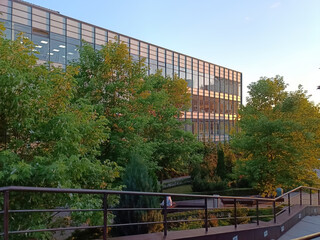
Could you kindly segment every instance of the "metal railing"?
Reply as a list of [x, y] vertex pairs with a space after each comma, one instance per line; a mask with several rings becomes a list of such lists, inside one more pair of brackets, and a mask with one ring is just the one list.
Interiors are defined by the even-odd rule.
[[[168, 224], [180, 222], [203, 221], [205, 231], [208, 231], [209, 223], [210, 219], [208, 213], [208, 200], [216, 201], [219, 199], [231, 203], [233, 211], [233, 217], [223, 217], [217, 219], [233, 219], [235, 228], [237, 228], [237, 221], [243, 217], [237, 215], [237, 210], [243, 202], [254, 201], [256, 215], [248, 218], [255, 219], [258, 226], [261, 217], [272, 217], [275, 224], [278, 216], [286, 210], [291, 214], [291, 194], [295, 192], [299, 191], [300, 201], [300, 205], [303, 205], [302, 196], [304, 190], [309, 190], [310, 198], [309, 204], [312, 205], [312, 191], [318, 191], [318, 205], [320, 205], [320, 189], [300, 186], [276, 198], [245, 197], [200, 195], [145, 192], [102, 190], [77, 189], [43, 188], [33, 187], [11, 186], [0, 188], [0, 192], [3, 193], [3, 209], [0, 214], [3, 214], [3, 232], [0, 233], [4, 240], [9, 240], [9, 235], [18, 234], [24, 234], [40, 232], [53, 232], [69, 230], [92, 229], [94, 228], [103, 230], [103, 239], [106, 240], [108, 237], [108, 228], [113, 227], [119, 227], [139, 225], [163, 224], [163, 232], [166, 237], [168, 233]], [[10, 193], [15, 193], [17, 192], [24, 192], [62, 194], [90, 194], [101, 195], [102, 205], [102, 209], [10, 209]], [[64, 212], [68, 213], [77, 212], [91, 212], [96, 211], [103, 212], [103, 225], [95, 226], [86, 226], [51, 228], [39, 229], [13, 230], [9, 231], [10, 218], [10, 214], [15, 213], [60, 213]], [[163, 208], [120, 208], [108, 207], [108, 195], [134, 195], [160, 197], [164, 199], [164, 204]], [[167, 206], [166, 198], [169, 196], [177, 198], [181, 197], [195, 199], [204, 199], [204, 205], [193, 207], [174, 207], [175, 211], [204, 210], [204, 219], [168, 220], [168, 213], [173, 210]], [[108, 224], [108, 212], [121, 211], [147, 211], [150, 210], [158, 210], [163, 212], [163, 221], [153, 222], [119, 223], [121, 224]], [[272, 203], [273, 215], [260, 215], [259, 205]], [[276, 212], [276, 203], [287, 197], [288, 204], [287, 209]]]
[[312, 234], [297, 238], [293, 239], [294, 240], [309, 240], [314, 239], [318, 237], [320, 237], [320, 232]]

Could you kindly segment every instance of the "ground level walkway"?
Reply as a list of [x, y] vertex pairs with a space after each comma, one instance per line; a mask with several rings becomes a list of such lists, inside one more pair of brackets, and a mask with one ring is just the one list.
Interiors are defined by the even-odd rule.
[[[287, 240], [296, 238], [320, 232], [320, 216], [305, 216], [300, 222], [295, 225], [282, 236], [278, 239], [281, 240]], [[320, 237], [316, 238], [313, 238], [319, 240], [320, 240]]]

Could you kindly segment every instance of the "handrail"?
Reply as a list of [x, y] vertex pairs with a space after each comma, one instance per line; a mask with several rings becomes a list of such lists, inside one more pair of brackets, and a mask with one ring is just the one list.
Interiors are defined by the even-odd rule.
[[275, 200], [277, 200], [287, 195], [300, 189], [301, 188], [305, 188], [302, 186], [300, 186], [287, 192], [275, 198]]
[[277, 200], [287, 195], [300, 189], [303, 189], [316, 190], [320, 191], [320, 189], [318, 188], [304, 186], [300, 186], [296, 188], [289, 191], [285, 193], [280, 196], [277, 197], [273, 200]]
[[305, 189], [316, 190], [320, 191], [320, 189], [318, 188], [304, 186], [300, 186], [285, 193], [275, 198], [250, 197], [228, 196], [219, 196], [192, 194], [188, 194], [166, 193], [144, 192], [128, 191], [104, 190], [82, 189], [55, 188], [37, 187], [14, 186], [10, 186], [6, 187], [0, 187], [0, 192], [9, 191], [14, 191], [37, 192], [42, 192], [63, 193], [67, 193], [90, 194], [110, 194], [121, 195], [126, 194], [135, 195], [158, 196], [168, 196], [168, 195], [176, 197], [187, 197], [198, 198], [231, 199], [247, 200], [270, 201], [276, 201], [291, 193], [303, 188]]
[[264, 198], [250, 197], [228, 196], [224, 196], [202, 195], [188, 194], [166, 193], [145, 192], [127, 191], [104, 190], [81, 189], [77, 189], [57, 188], [33, 187], [17, 186], [9, 186], [7, 187], [1, 187], [0, 192], [11, 191], [34, 192], [68, 193], [83, 194], [105, 194], [124, 195], [128, 194], [130, 195], [134, 195], [157, 196], [161, 196], [166, 197], [164, 196], [183, 197], [201, 198], [222, 199], [232, 199], [247, 200], [270, 201], [274, 201], [274, 198]]
[[312, 234], [297, 238], [291, 240], [308, 240], [313, 239], [317, 237], [320, 237], [320, 232]]
[[[237, 203], [241, 203], [241, 200], [248, 200], [255, 201], [256, 207], [256, 216], [255, 216], [257, 225], [259, 225], [259, 218], [264, 217], [265, 216], [259, 216], [259, 203], [268, 202], [272, 202], [273, 214], [273, 220], [276, 224], [277, 211], [276, 213], [276, 202], [283, 197], [288, 196], [288, 212], [290, 215], [290, 193], [300, 190], [300, 206], [302, 203], [302, 189], [310, 189], [310, 205], [312, 205], [312, 190], [318, 190], [318, 205], [320, 205], [320, 189], [311, 187], [300, 186], [285, 193], [278, 197], [274, 198], [249, 197], [227, 196], [205, 195], [182, 194], [172, 193], [141, 192], [131, 191], [102, 190], [90, 189], [72, 189], [54, 188], [36, 187], [14, 186], [9, 186], [5, 187], [0, 187], [0, 193], [4, 193], [4, 198], [3, 209], [0, 214], [3, 214], [3, 227], [4, 231], [0, 234], [0, 236], [4, 236], [3, 240], [8, 240], [10, 234], [29, 233], [33, 232], [56, 231], [53, 229], [41, 229], [29, 230], [9, 231], [9, 213], [38, 212], [71, 212], [102, 211], [104, 214], [104, 226], [87, 226], [79, 227], [79, 229], [98, 228], [104, 228], [104, 234], [103, 239], [107, 239], [107, 235], [106, 231], [108, 227], [120, 226], [124, 223], [107, 225], [107, 212], [112, 211], [151, 210], [161, 210], [161, 208], [147, 208], [149, 207], [141, 208], [108, 208], [107, 203], [107, 195], [135, 195], [154, 196], [166, 198], [167, 196], [178, 197], [189, 197], [195, 199], [204, 199], [204, 204], [199, 206], [195, 206], [191, 208], [176, 208], [174, 209], [193, 210], [197, 209], [205, 211], [205, 219], [191, 220], [192, 221], [197, 221], [204, 220], [206, 233], [208, 230], [208, 199], [231, 199], [230, 203], [233, 205], [234, 216], [232, 217], [234, 221], [234, 227], [237, 228], [237, 219], [242, 218], [237, 216]], [[24, 192], [63, 193], [86, 194], [94, 194], [103, 196], [103, 209], [37, 209], [19, 210], [9, 209], [9, 203], [10, 199], [9, 194], [11, 192]], [[164, 206], [162, 209], [164, 218], [162, 222], [150, 222], [126, 223], [123, 225], [136, 225], [156, 223], [162, 223], [164, 226], [164, 235], [167, 236], [167, 224], [171, 222], [182, 221], [186, 220], [181, 220], [167, 221], [167, 214], [170, 208], [166, 205], [166, 201], [164, 201]], [[56, 230], [67, 230], [70, 228], [58, 228]], [[70, 229], [76, 229], [76, 227], [72, 227]], [[301, 238], [305, 240], [310, 238]]]

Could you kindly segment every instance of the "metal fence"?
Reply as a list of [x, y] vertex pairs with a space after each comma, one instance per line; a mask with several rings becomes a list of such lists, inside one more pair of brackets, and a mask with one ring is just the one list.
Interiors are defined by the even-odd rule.
[[[315, 188], [300, 186], [276, 198], [246, 197], [221, 196], [182, 194], [161, 193], [147, 192], [122, 191], [104, 190], [76, 189], [45, 188], [14, 186], [0, 188], [0, 191], [3, 195], [3, 207], [0, 212], [3, 216], [3, 232], [0, 233], [4, 240], [8, 240], [10, 235], [34, 233], [39, 232], [53, 232], [69, 230], [91, 229], [96, 228], [102, 229], [104, 240], [108, 239], [108, 228], [113, 227], [119, 227], [139, 225], [163, 224], [163, 233], [166, 237], [168, 233], [168, 224], [176, 222], [203, 221], [205, 233], [209, 227], [208, 221], [213, 220], [208, 217], [208, 201], [216, 201], [219, 199], [231, 208], [233, 215], [226, 218], [233, 219], [234, 227], [237, 228], [237, 220], [242, 217], [237, 215], [237, 211], [240, 207], [249, 203], [255, 211], [255, 215], [251, 216], [258, 226], [261, 217], [272, 217], [275, 224], [278, 215], [287, 210], [290, 215], [292, 204], [292, 196], [295, 192], [295, 198], [299, 197], [299, 204], [303, 205], [303, 193], [308, 190], [309, 200], [308, 204], [313, 205], [312, 196], [315, 191], [317, 194], [317, 204], [320, 205], [320, 190]], [[102, 202], [102, 208], [98, 209], [61, 209], [57, 208], [51, 209], [10, 209], [10, 193], [24, 192], [58, 194], [75, 194], [100, 195]], [[103, 212], [103, 225], [95, 226], [87, 226], [48, 228], [41, 229], [9, 230], [10, 220], [10, 214], [29, 213], [59, 213], [64, 212], [68, 213], [75, 212], [95, 212], [93, 211]], [[108, 196], [115, 195], [119, 196], [124, 195], [153, 196], [164, 200], [164, 204], [163, 208], [149, 208], [148, 206], [143, 208], [117, 208], [114, 206], [108, 206]], [[108, 212], [123, 211], [147, 211], [154, 210], [162, 211], [163, 215], [163, 221], [153, 222], [143, 222], [112, 224], [108, 224]], [[182, 211], [199, 210], [204, 211], [204, 219], [188, 219], [172, 220], [168, 221], [168, 213], [173, 210], [167, 204], [166, 197], [169, 196], [176, 198], [203, 199], [203, 205], [194, 207], [175, 207], [173, 211]], [[259, 215], [261, 205], [267, 204], [272, 207], [272, 215]], [[284, 204], [286, 206], [282, 210], [277, 212], [277, 206]]]

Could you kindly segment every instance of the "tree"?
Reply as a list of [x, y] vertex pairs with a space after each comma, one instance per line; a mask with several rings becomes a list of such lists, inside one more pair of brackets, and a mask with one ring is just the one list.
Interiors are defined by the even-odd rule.
[[[110, 134], [109, 141], [104, 143], [101, 147], [102, 158], [107, 158], [124, 166], [127, 164], [129, 155], [132, 150], [136, 151], [143, 144], [143, 140], [137, 133], [145, 123], [141, 117], [134, 112], [133, 106], [140, 88], [143, 83], [146, 72], [142, 61], [134, 62], [131, 57], [125, 44], [114, 42], [109, 42], [99, 51], [94, 50], [90, 45], [84, 43], [82, 48], [80, 48], [80, 59], [73, 64], [78, 68], [79, 72], [75, 76], [78, 84], [78, 97], [86, 99], [91, 103], [99, 114], [104, 115], [108, 122], [107, 126], [110, 130]], [[148, 147], [144, 145], [146, 154]]]
[[116, 162], [124, 168], [129, 161], [128, 157], [133, 152], [137, 153], [149, 163], [149, 167], [158, 173], [160, 179], [168, 177], [170, 173], [187, 172], [190, 162], [198, 160], [199, 151], [201, 145], [192, 134], [183, 130], [184, 121], [179, 120], [182, 111], [186, 110], [190, 104], [190, 95], [185, 81], [176, 77], [163, 77], [160, 72], [156, 74], [148, 76], [143, 61], [134, 62], [131, 57], [125, 44], [110, 42], [100, 50], [96, 52], [90, 45], [84, 45], [80, 52], [80, 60], [74, 64], [79, 65], [79, 72], [76, 76], [80, 90], [78, 91], [79, 97], [87, 99], [95, 106], [96, 111], [105, 116], [109, 120], [108, 127], [110, 131], [110, 140], [102, 146], [102, 156]]
[[193, 167], [191, 173], [192, 183], [192, 187], [193, 191], [198, 192], [205, 192], [211, 191], [222, 190], [227, 188], [227, 184], [226, 175], [227, 174], [224, 162], [224, 145], [220, 144], [218, 145], [212, 142], [207, 142], [209, 143], [204, 143], [204, 154], [203, 160], [200, 164], [198, 163], [193, 164]]
[[216, 175], [220, 177], [223, 181], [226, 177], [226, 169], [224, 156], [224, 152], [223, 148], [220, 143], [220, 145], [218, 147], [217, 151], [217, 155], [218, 161], [217, 159]]
[[[153, 172], [148, 169], [147, 164], [142, 158], [133, 154], [126, 169], [123, 178], [123, 182], [125, 185], [125, 190], [129, 191], [148, 192], [158, 192], [160, 188], [156, 177]], [[119, 208], [155, 208], [159, 207], [160, 202], [158, 197], [147, 196], [139, 195], [122, 195], [120, 198]], [[149, 222], [162, 221], [161, 213], [158, 211], [132, 211], [121, 211], [117, 212], [115, 219], [116, 223], [138, 223], [145, 219], [149, 216]], [[144, 225], [130, 226], [120, 227], [113, 229], [114, 234], [119, 235], [128, 235], [137, 234], [148, 233], [152, 226]]]
[[231, 179], [233, 174], [233, 169], [235, 165], [237, 157], [238, 157], [234, 150], [230, 145], [229, 143], [224, 143], [223, 146], [224, 158], [225, 162], [226, 176]]
[[[35, 48], [32, 42], [22, 36], [13, 41], [0, 37], [0, 175], [0, 186], [16, 185], [40, 187], [114, 189], [113, 182], [119, 175], [119, 167], [106, 159], [99, 159], [100, 144], [108, 140], [110, 130], [107, 128], [108, 121], [103, 115], [99, 115], [88, 101], [82, 98], [77, 98], [77, 83], [73, 77], [76, 72], [76, 68], [69, 67], [64, 71], [58, 68], [37, 65], [37, 57], [33, 54]], [[80, 204], [86, 204], [91, 207], [101, 207], [101, 199], [93, 196], [66, 195], [34, 195], [29, 193], [12, 196], [10, 200], [11, 207], [18, 209], [36, 208], [40, 206], [44, 209], [67, 206], [76, 207]], [[53, 223], [50, 214], [37, 213], [26, 215], [16, 215], [10, 225], [16, 229], [25, 229], [29, 226], [45, 228]], [[84, 215], [78, 220], [82, 223], [86, 221], [93, 223], [103, 220], [101, 215], [93, 213]], [[40, 239], [40, 233], [32, 235]], [[51, 237], [41, 235], [42, 239]], [[25, 236], [18, 235], [20, 240]], [[84, 203], [79, 200], [85, 198]]]
[[240, 116], [239, 120], [240, 132], [235, 134], [231, 142], [232, 146], [238, 150], [241, 154], [241, 160], [237, 162], [236, 170], [239, 176], [246, 178], [251, 182], [254, 187], [266, 195], [274, 192], [277, 187], [287, 188], [292, 188], [301, 185], [306, 185], [310, 186], [318, 184], [318, 179], [314, 169], [319, 168], [320, 144], [320, 119], [319, 106], [315, 106], [314, 103], [309, 101], [306, 91], [304, 91], [300, 85], [298, 90], [291, 92], [285, 91], [286, 85], [282, 77], [277, 76], [274, 78], [262, 78], [258, 81], [249, 85], [249, 97], [246, 106], [242, 106], [239, 112]]
[[147, 77], [144, 83], [143, 90], [140, 95], [138, 101], [137, 111], [141, 110], [141, 115], [146, 116], [147, 122], [142, 134], [147, 143], [155, 147], [152, 156], [152, 161], [156, 163], [158, 167], [157, 171], [160, 181], [171, 176], [175, 176], [180, 174], [187, 173], [193, 163], [200, 163], [202, 156], [202, 144], [196, 139], [192, 133], [184, 131], [183, 127], [187, 122], [178, 119], [182, 116], [182, 112], [188, 109], [190, 105], [190, 94], [188, 90], [186, 81], [175, 76], [173, 78], [165, 77], [159, 72], [155, 74]]

